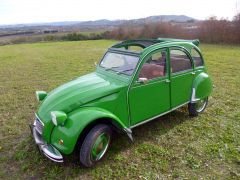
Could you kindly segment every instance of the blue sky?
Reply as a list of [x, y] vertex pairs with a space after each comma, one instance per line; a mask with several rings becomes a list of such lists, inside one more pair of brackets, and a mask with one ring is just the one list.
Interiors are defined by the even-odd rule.
[[123, 0], [119, 1], [109, 0], [84, 0], [86, 1], [78, 0], [0, 0], [0, 24], [15, 24], [24, 23], [43, 22], [66, 21], [80, 21], [85, 20], [108, 19], [112, 20], [115, 19], [128, 19], [145, 17], [153, 15], [182, 15], [182, 14], [199, 19], [205, 19], [210, 16], [214, 15], [220, 18], [222, 17], [230, 19], [240, 10], [240, 0], [163, 0]]

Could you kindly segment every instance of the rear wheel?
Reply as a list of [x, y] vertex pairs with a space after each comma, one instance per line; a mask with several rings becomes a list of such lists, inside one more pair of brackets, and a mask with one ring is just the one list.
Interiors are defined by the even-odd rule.
[[198, 114], [203, 112], [205, 109], [207, 105], [208, 101], [208, 97], [205, 98], [200, 100], [195, 103], [189, 103], [188, 106], [189, 114], [192, 116], [198, 116]]
[[107, 125], [103, 124], [98, 124], [100, 125], [97, 125], [91, 129], [85, 138], [80, 149], [80, 155], [79, 153], [80, 158], [80, 162], [86, 167], [91, 167], [93, 166], [99, 161], [103, 158], [107, 151], [109, 147], [112, 136], [112, 132], [111, 128]]

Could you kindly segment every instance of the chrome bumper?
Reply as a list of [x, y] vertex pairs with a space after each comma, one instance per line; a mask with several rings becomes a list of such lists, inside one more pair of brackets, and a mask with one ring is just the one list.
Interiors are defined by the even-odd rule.
[[34, 139], [36, 144], [38, 145], [40, 152], [46, 156], [46, 157], [55, 162], [63, 162], [63, 157], [59, 151], [50, 144], [47, 144], [42, 138], [41, 134], [36, 130], [35, 123], [31, 125], [30, 124], [30, 128]]

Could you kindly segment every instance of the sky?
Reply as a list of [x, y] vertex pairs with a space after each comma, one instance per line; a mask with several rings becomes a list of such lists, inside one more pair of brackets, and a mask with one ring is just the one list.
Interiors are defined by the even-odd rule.
[[216, 16], [219, 18], [228, 18], [230, 21], [236, 13], [240, 11], [240, 0], [119, 0], [117, 1], [111, 0], [42, 0], [0, 0], [0, 24], [11, 24], [32, 23], [47, 22], [70, 21], [82, 21], [102, 19], [107, 19], [111, 20], [118, 19], [130, 19], [139, 18], [156, 15], [186, 15], [198, 19], [205, 19], [211, 16]]

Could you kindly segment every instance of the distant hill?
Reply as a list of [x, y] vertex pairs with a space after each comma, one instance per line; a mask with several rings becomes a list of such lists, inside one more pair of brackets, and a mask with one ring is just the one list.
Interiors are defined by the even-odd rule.
[[156, 16], [151, 16], [144, 18], [135, 19], [127, 20], [111, 20], [103, 19], [92, 21], [66, 21], [60, 22], [40, 23], [34, 23], [24, 24], [4, 25], [0, 25], [0, 28], [14, 28], [33, 27], [55, 27], [74, 26], [86, 28], [91, 28], [117, 26], [121, 25], [125, 23], [132, 23], [140, 24], [146, 22], [159, 22], [157, 21], [168, 22], [172, 21], [175, 22], [180, 22], [197, 21], [196, 19], [183, 15], [160, 15]]
[[185, 15], [162, 15], [158, 16], [152, 16], [145, 18], [153, 21], [158, 21], [160, 20], [165, 21], [169, 21], [182, 22], [186, 22], [192, 20], [197, 20], [195, 19]]

